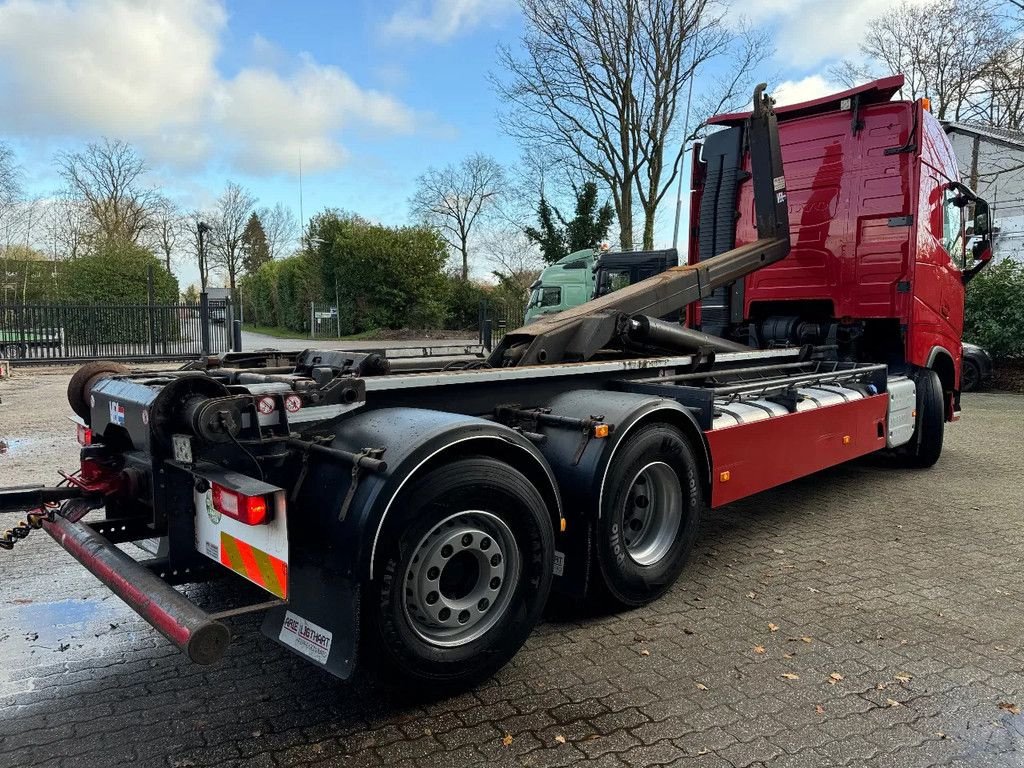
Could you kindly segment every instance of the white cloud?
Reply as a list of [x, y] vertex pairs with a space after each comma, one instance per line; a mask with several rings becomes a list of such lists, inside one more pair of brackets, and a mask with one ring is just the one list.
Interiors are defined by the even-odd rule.
[[515, 6], [514, 0], [406, 0], [405, 4], [391, 16], [384, 26], [384, 32], [387, 36], [406, 39], [422, 39], [437, 43], [446, 42], [484, 23], [497, 20], [508, 14]]
[[[826, 61], [859, 56], [859, 48], [869, 21], [893, 7], [893, 0], [760, 0], [756, 3], [741, 2], [734, 4], [734, 10], [756, 24], [776, 24], [777, 32], [775, 38], [776, 58], [784, 64], [800, 67], [811, 67]], [[923, 3], [929, 0], [909, 0], [913, 3]]]
[[253, 40], [253, 54], [259, 63], [225, 79], [216, 69], [216, 59], [228, 18], [219, 0], [96, 0], [82, 4], [65, 0], [10, 0], [0, 3], [0, 91], [5, 95], [0, 113], [0, 132], [12, 137], [95, 138], [103, 134], [135, 142], [154, 162], [193, 167], [209, 160], [215, 147], [226, 148], [238, 169], [255, 173], [294, 172], [301, 153], [304, 168], [310, 172], [338, 167], [348, 157], [342, 141], [347, 132], [367, 127], [386, 132], [411, 132], [416, 121], [413, 112], [388, 94], [359, 87], [340, 67], [320, 65], [308, 56], [289, 57], [261, 38]]
[[216, 114], [227, 135], [238, 144], [238, 159], [241, 165], [253, 171], [294, 170], [301, 155], [304, 170], [317, 170], [336, 167], [344, 162], [347, 153], [335, 138], [342, 129], [357, 125], [373, 126], [394, 133], [411, 133], [415, 120], [411, 111], [389, 96], [375, 91], [361, 89], [349, 76], [336, 67], [318, 65], [307, 57], [297, 73], [287, 79], [267, 69], [245, 69], [222, 87]]
[[5, 130], [46, 130], [52, 132], [87, 130], [155, 136], [168, 129], [190, 124], [199, 117], [215, 82], [216, 37], [226, 22], [221, 7], [201, 0], [181, 0], [177, 2], [130, 2], [107, 0], [72, 5], [62, 0], [12, 0], [0, 6], [0, 77], [5, 95], [0, 119]]
[[797, 80], [790, 80], [784, 81], [771, 88], [771, 94], [778, 106], [793, 104], [815, 99], [844, 90], [844, 86], [832, 82], [821, 76], [816, 74]]

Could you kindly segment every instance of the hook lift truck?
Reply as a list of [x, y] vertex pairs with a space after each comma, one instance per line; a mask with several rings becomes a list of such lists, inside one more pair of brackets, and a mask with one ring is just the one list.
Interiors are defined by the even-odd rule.
[[[264, 611], [262, 632], [340, 678], [351, 678], [359, 661], [413, 683], [466, 686], [496, 671], [516, 653], [541, 616], [550, 590], [618, 607], [639, 607], [663, 595], [684, 569], [704, 506], [719, 506], [869, 453], [886, 452], [900, 465], [931, 466], [940, 456], [944, 422], [957, 419], [963, 284], [989, 257], [985, 203], [958, 182], [956, 161], [940, 127], [921, 102], [890, 102], [899, 84], [892, 78], [824, 99], [777, 110], [759, 85], [750, 114], [724, 116], [695, 164], [690, 262], [507, 334], [482, 364], [423, 372], [395, 372], [379, 354], [332, 351], [230, 353], [166, 372], [129, 372], [113, 363], [89, 362], [69, 382], [69, 402], [77, 417], [82, 466], [59, 486], [0, 490], [0, 510], [27, 512], [27, 519], [0, 540], [6, 549], [39, 527], [195, 662], [209, 664], [223, 656], [231, 636], [223, 618], [192, 603], [172, 586], [234, 573], [266, 590], [266, 599], [230, 612]], [[976, 266], [961, 271], [951, 259], [964, 240], [961, 210], [973, 208]], [[137, 561], [116, 545], [156, 541], [151, 558]], [[690, 327], [660, 319], [686, 308]]]

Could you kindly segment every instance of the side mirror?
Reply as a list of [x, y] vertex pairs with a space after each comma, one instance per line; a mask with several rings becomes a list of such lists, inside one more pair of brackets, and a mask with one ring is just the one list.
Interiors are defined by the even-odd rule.
[[977, 198], [974, 202], [974, 211], [973, 232], [974, 236], [985, 237], [990, 234], [991, 230], [989, 218], [989, 206], [983, 199]]

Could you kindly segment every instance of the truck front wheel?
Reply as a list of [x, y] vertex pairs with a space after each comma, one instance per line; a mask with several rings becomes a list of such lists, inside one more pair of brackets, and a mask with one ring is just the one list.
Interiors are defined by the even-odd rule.
[[928, 369], [920, 369], [914, 377], [917, 391], [915, 433], [903, 449], [903, 457], [907, 466], [925, 468], [933, 466], [940, 456], [943, 445], [945, 414], [944, 395], [941, 380], [935, 371]]
[[703, 508], [702, 490], [696, 463], [688, 441], [676, 428], [665, 424], [651, 424], [630, 435], [616, 453], [607, 477], [595, 542], [596, 555], [602, 583], [596, 585], [597, 599], [607, 598], [623, 607], [636, 607], [654, 600], [670, 587], [684, 567], [694, 542]]
[[370, 584], [365, 601], [366, 651], [384, 675], [447, 687], [466, 687], [494, 673], [517, 652], [541, 616], [552, 581], [554, 541], [551, 519], [542, 496], [524, 475], [502, 461], [481, 457], [458, 460], [430, 472], [402, 493], [378, 543], [377, 575]]

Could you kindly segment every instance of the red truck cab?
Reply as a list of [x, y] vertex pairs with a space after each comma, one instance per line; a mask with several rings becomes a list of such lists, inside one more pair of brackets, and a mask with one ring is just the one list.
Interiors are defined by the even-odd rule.
[[[787, 194], [792, 248], [788, 257], [704, 298], [691, 312], [691, 323], [704, 331], [764, 348], [802, 343], [832, 344], [839, 360], [886, 363], [896, 373], [932, 369], [941, 380], [946, 420], [954, 419], [958, 410], [965, 281], [975, 272], [967, 268], [965, 218], [970, 206], [976, 216], [987, 216], [987, 206], [959, 184], [958, 164], [951, 145], [925, 100], [892, 101], [904, 82], [900, 74], [817, 100], [776, 108], [785, 179], [775, 186]], [[708, 135], [694, 167], [689, 264], [757, 239], [750, 172], [743, 165], [742, 113], [713, 117], [709, 123], [726, 129]]]

